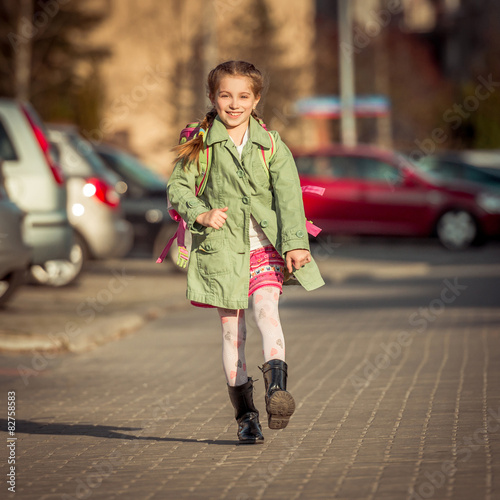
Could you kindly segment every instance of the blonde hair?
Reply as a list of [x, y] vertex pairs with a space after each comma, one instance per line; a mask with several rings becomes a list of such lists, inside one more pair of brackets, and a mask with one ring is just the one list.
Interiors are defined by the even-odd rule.
[[[244, 61], [227, 61], [219, 65], [210, 71], [207, 80], [207, 89], [209, 97], [212, 101], [215, 97], [221, 81], [225, 76], [239, 76], [247, 77], [250, 81], [250, 86], [255, 97], [261, 96], [264, 85], [264, 80], [262, 75], [258, 69], [252, 64]], [[187, 168], [188, 165], [196, 161], [199, 171], [199, 154], [203, 147], [203, 135], [207, 133], [217, 115], [216, 109], [212, 108], [205, 116], [200, 123], [198, 133], [193, 138], [182, 144], [176, 146], [171, 150], [176, 153], [175, 164], [181, 160], [183, 168]], [[254, 109], [252, 113], [253, 118], [260, 119]], [[199, 130], [205, 131], [200, 134]]]

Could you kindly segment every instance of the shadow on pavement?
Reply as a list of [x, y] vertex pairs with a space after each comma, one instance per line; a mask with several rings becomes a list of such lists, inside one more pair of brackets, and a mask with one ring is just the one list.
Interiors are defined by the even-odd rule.
[[[170, 442], [188, 442], [204, 444], [226, 445], [240, 445], [239, 441], [227, 440], [198, 439], [167, 437], [143, 436], [136, 436], [119, 432], [120, 431], [134, 431], [141, 430], [141, 427], [121, 427], [100, 425], [82, 424], [47, 423], [16, 419], [16, 434], [78, 435], [112, 439], [137, 440], [147, 441]], [[0, 427], [7, 430], [7, 419], [0, 419]]]

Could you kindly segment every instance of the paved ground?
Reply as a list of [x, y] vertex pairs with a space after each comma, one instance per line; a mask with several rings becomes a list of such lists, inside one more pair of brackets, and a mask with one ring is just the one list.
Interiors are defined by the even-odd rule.
[[[239, 446], [220, 361], [219, 327], [213, 312], [180, 306], [144, 324], [134, 333], [84, 353], [55, 354], [41, 350], [1, 356], [2, 431], [6, 429], [8, 390], [16, 393], [16, 496], [11, 498], [41, 500], [87, 498], [98, 499], [358, 499], [494, 499], [500, 497], [500, 373], [499, 246], [493, 246], [461, 254], [450, 254], [432, 245], [369, 244], [359, 246], [346, 243], [326, 245], [316, 254], [329, 285], [309, 294], [293, 287], [283, 296], [281, 312], [287, 343], [287, 361], [290, 367], [289, 387], [298, 405], [288, 429], [273, 432], [265, 427], [265, 444], [253, 446]], [[247, 360], [257, 381], [256, 402], [263, 412], [263, 382], [256, 367], [261, 364], [259, 335], [250, 320]], [[7, 477], [7, 446], [0, 456], [0, 475]], [[181, 279], [166, 272], [165, 281], [179, 285]], [[152, 293], [134, 283], [136, 297]], [[133, 310], [132, 296], [123, 302], [123, 312]], [[122, 307], [117, 293], [112, 307]]]
[[185, 274], [173, 271], [172, 266], [167, 263], [157, 265], [152, 259], [130, 260], [91, 261], [77, 283], [61, 288], [29, 286], [22, 287], [0, 313], [0, 351], [47, 350], [82, 352], [136, 330], [152, 319], [160, 316], [168, 311], [187, 306], [185, 299]]

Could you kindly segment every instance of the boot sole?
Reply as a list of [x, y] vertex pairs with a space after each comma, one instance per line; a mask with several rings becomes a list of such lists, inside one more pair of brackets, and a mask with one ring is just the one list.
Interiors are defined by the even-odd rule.
[[295, 412], [295, 403], [291, 394], [286, 391], [275, 391], [269, 399], [266, 406], [268, 417], [268, 427], [271, 429], [283, 429], [288, 425], [290, 417]]
[[245, 440], [240, 440], [237, 442], [241, 445], [248, 445], [264, 443], [264, 439], [262, 438], [263, 439]]

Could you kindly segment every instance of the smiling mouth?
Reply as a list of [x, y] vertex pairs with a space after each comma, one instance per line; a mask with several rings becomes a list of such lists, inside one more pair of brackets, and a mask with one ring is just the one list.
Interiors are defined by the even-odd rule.
[[233, 117], [238, 117], [243, 113], [241, 112], [227, 112], [227, 114]]

